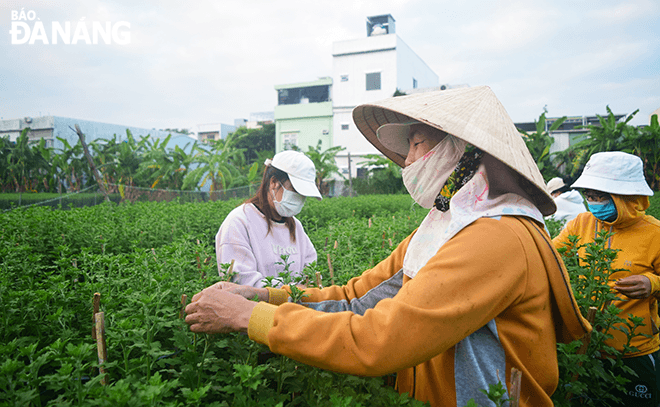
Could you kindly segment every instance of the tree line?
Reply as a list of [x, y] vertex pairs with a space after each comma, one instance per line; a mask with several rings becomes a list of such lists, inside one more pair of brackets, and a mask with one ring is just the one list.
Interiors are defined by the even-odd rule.
[[597, 115], [599, 124], [593, 125], [579, 126], [588, 130], [582, 139], [578, 140], [566, 150], [551, 153], [549, 152], [554, 140], [549, 134], [557, 129], [567, 120], [565, 116], [557, 120], [546, 129], [546, 118], [544, 112], [536, 122], [536, 132], [528, 133], [521, 131], [528, 148], [542, 173], [546, 182], [555, 177], [561, 177], [568, 183], [577, 178], [591, 155], [598, 152], [615, 151], [623, 151], [639, 156], [643, 161], [646, 181], [654, 191], [660, 190], [660, 127], [657, 114], [652, 116], [650, 125], [637, 127], [629, 124], [639, 109], [618, 122], [608, 105], [607, 108], [608, 116]]
[[[144, 136], [137, 138], [127, 129], [125, 140], [121, 140], [114, 134], [112, 138], [91, 140], [87, 144], [103, 182], [107, 184], [173, 190], [195, 190], [208, 187], [213, 191], [249, 185], [256, 177], [256, 173], [263, 164], [264, 157], [271, 156], [274, 149], [275, 126], [271, 124], [259, 129], [240, 128], [223, 140], [211, 141], [207, 144], [201, 144], [196, 141], [189, 143], [182, 147], [167, 148], [171, 135], [161, 139]], [[32, 143], [28, 136], [30, 129], [26, 127], [15, 141], [10, 141], [8, 137], [0, 138], [0, 192], [50, 192], [59, 193], [80, 191], [97, 183], [92, 173], [80, 141], [72, 145], [66, 139], [58, 138], [63, 148], [47, 147], [44, 139]]]
[[[239, 128], [224, 139], [201, 144], [195, 141], [183, 147], [166, 148], [171, 136], [162, 139], [145, 136], [135, 138], [127, 128], [126, 140], [120, 141], [115, 134], [111, 139], [98, 139], [88, 142], [89, 148], [102, 179], [112, 189], [116, 185], [173, 190], [199, 190], [208, 187], [210, 191], [220, 191], [259, 183], [265, 159], [273, 156], [275, 148], [275, 124], [268, 124], [259, 129]], [[625, 151], [639, 156], [644, 162], [646, 180], [655, 191], [660, 190], [660, 128], [657, 115], [653, 115], [650, 126], [638, 127], [628, 124], [637, 111], [618, 122], [608, 106], [608, 116], [598, 116], [599, 125], [586, 125], [587, 132], [583, 138], [564, 151], [549, 153], [554, 141], [550, 134], [561, 126], [567, 117], [561, 117], [546, 129], [545, 112], [536, 121], [536, 132], [520, 132], [546, 181], [557, 176], [570, 181], [578, 176], [589, 157], [596, 152], [609, 151]], [[62, 148], [46, 147], [45, 140], [30, 142], [28, 135], [30, 128], [25, 128], [15, 142], [8, 137], [0, 138], [0, 192], [51, 192], [55, 193], [76, 192], [97, 184], [79, 142], [73, 145], [61, 137]], [[360, 165], [367, 170], [367, 176], [353, 184], [361, 193], [385, 192], [390, 193], [402, 192], [401, 169], [389, 160], [378, 155], [369, 155]], [[320, 143], [304, 152], [316, 164], [318, 185], [324, 195], [329, 191], [328, 179], [335, 177], [344, 178], [335, 161], [335, 156], [346, 148], [335, 146], [323, 150]]]

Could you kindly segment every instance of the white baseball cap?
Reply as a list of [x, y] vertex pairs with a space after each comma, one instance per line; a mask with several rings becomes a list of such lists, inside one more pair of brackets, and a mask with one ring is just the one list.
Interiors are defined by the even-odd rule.
[[276, 154], [272, 160], [266, 160], [265, 164], [270, 165], [286, 173], [294, 188], [299, 194], [308, 197], [314, 197], [320, 200], [322, 197], [316, 185], [316, 171], [313, 161], [301, 152], [288, 150]]
[[653, 192], [647, 183], [644, 176], [642, 160], [638, 156], [618, 151], [616, 152], [601, 152], [592, 155], [586, 165], [581, 175], [572, 186], [574, 188], [584, 188], [619, 195], [637, 195], [652, 196]]

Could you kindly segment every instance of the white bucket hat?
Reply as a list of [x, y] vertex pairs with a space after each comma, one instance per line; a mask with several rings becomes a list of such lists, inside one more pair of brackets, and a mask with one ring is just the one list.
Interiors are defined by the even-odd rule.
[[298, 194], [308, 197], [314, 197], [320, 200], [322, 197], [315, 183], [316, 179], [316, 170], [314, 164], [311, 159], [301, 152], [288, 150], [276, 154], [272, 160], [266, 160], [265, 164], [270, 165], [286, 173], [293, 186]]
[[574, 188], [585, 188], [618, 195], [637, 195], [652, 196], [653, 192], [647, 183], [644, 176], [642, 160], [638, 156], [618, 151], [616, 152], [604, 152], [593, 154], [587, 163], [581, 175], [572, 186]]
[[553, 178], [548, 182], [546, 187], [546, 191], [551, 194], [556, 191], [564, 187], [566, 185], [565, 184], [561, 178], [557, 177]]
[[354, 122], [363, 135], [381, 152], [403, 168], [408, 149], [407, 131], [410, 125], [419, 122], [438, 129], [461, 139], [475, 146], [502, 162], [530, 182], [526, 190], [532, 201], [544, 216], [556, 212], [556, 206], [552, 198], [546, 191], [545, 182], [520, 133], [504, 108], [490, 88], [486, 86], [470, 88], [464, 88], [422, 93], [391, 98], [377, 102], [357, 106], [353, 111]]

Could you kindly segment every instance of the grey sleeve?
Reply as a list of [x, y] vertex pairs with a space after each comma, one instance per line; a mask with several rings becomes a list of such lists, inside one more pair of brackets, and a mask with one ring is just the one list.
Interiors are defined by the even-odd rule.
[[359, 315], [363, 315], [367, 309], [373, 308], [382, 299], [394, 297], [402, 287], [403, 270], [400, 270], [391, 277], [370, 290], [360, 298], [355, 298], [349, 301], [345, 300], [329, 300], [318, 302], [304, 302], [303, 304], [309, 308], [319, 311], [331, 313], [346, 311], [350, 311]]

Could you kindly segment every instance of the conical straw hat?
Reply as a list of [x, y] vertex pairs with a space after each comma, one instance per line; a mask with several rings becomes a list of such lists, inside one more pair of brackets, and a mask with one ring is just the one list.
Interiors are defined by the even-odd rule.
[[521, 135], [506, 111], [491, 89], [486, 86], [429, 92], [389, 98], [381, 101], [357, 106], [353, 111], [353, 119], [360, 132], [380, 151], [400, 166], [404, 166], [405, 157], [386, 148], [378, 139], [376, 133], [380, 126], [390, 123], [404, 123], [415, 120], [446, 132], [464, 140], [498, 159], [524, 177], [531, 184], [523, 186], [543, 215], [548, 216], [556, 211], [556, 206], [551, 196], [546, 192], [544, 180]]

